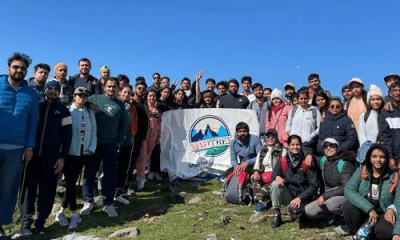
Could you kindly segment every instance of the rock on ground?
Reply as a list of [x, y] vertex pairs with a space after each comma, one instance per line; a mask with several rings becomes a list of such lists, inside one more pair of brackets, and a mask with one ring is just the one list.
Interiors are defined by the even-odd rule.
[[249, 220], [249, 223], [259, 223], [263, 221], [265, 217], [263, 213], [259, 212], [257, 212], [251, 216]]
[[196, 197], [191, 198], [188, 203], [189, 204], [196, 204], [201, 202], [201, 197], [199, 196], [194, 196]]
[[206, 235], [206, 240], [217, 240], [216, 234], [211, 234], [207, 236]]
[[136, 238], [139, 234], [139, 229], [135, 227], [131, 227], [133, 228], [127, 228], [119, 230], [115, 232], [109, 236], [110, 238], [113, 237], [132, 238]]

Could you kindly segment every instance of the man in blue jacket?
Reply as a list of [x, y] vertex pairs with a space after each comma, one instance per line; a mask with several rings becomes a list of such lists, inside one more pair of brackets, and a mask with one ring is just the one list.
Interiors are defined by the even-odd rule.
[[30, 87], [24, 78], [27, 73], [27, 69], [32, 61], [29, 56], [16, 52], [8, 60], [8, 75], [0, 76], [0, 123], [0, 162], [0, 236], [6, 236], [1, 226], [7, 224], [11, 223], [18, 192], [23, 166], [22, 155], [26, 164], [31, 160], [33, 153], [32, 149], [35, 147], [35, 137], [39, 113], [38, 108], [38, 95], [36, 91]]
[[50, 81], [45, 84], [44, 90], [45, 100], [39, 103], [39, 122], [37, 127], [36, 144], [32, 161], [29, 164], [26, 171], [27, 186], [23, 190], [25, 194], [21, 208], [21, 213], [23, 217], [22, 228], [17, 234], [26, 235], [31, 235], [30, 229], [33, 222], [32, 217], [35, 212], [35, 202], [37, 205], [37, 210], [36, 219], [34, 223], [37, 233], [45, 233], [44, 223], [50, 214], [54, 203], [58, 179], [64, 165], [64, 161], [69, 151], [72, 138], [72, 119], [69, 111], [58, 99], [61, 87], [57, 81]]

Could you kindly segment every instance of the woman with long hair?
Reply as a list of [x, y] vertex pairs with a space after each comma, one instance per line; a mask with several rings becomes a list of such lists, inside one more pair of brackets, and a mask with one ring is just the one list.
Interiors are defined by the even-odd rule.
[[173, 93], [174, 97], [174, 100], [171, 105], [171, 108], [175, 110], [178, 109], [185, 109], [189, 108], [189, 106], [187, 102], [187, 97], [184, 90], [182, 89], [178, 89]]
[[156, 94], [156, 90], [149, 90], [147, 94], [146, 101], [144, 105], [146, 113], [148, 117], [148, 128], [145, 140], [143, 141], [139, 157], [136, 164], [136, 181], [138, 190], [144, 189], [145, 179], [145, 172], [146, 168], [149, 164], [152, 151], [156, 144], [159, 144], [161, 136], [161, 112], [157, 107]]
[[367, 95], [367, 112], [361, 114], [359, 124], [359, 132], [358, 136], [360, 145], [362, 145], [367, 141], [371, 141], [373, 144], [379, 141], [378, 118], [382, 109], [384, 105], [384, 96], [382, 90], [374, 84], [370, 84], [370, 89]]
[[315, 92], [312, 100], [312, 106], [314, 106], [318, 107], [321, 115], [321, 123], [325, 118], [326, 114], [328, 111], [328, 106], [330, 99], [326, 93], [322, 90], [319, 90]]
[[377, 239], [400, 239], [400, 221], [396, 217], [396, 213], [400, 208], [400, 187], [398, 183], [398, 172], [394, 171], [389, 168], [389, 153], [383, 145], [379, 144], [373, 144], [366, 154], [365, 165], [359, 167], [345, 185], [344, 190], [344, 195], [348, 201], [343, 206], [343, 212], [345, 221], [349, 228], [351, 234], [356, 234], [358, 230], [364, 222], [368, 221], [372, 226], [372, 235]]

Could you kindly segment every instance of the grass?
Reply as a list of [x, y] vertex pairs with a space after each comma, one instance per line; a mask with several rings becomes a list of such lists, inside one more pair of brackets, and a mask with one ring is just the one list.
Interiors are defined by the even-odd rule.
[[[159, 183], [153, 182], [148, 183], [144, 191], [138, 192], [136, 197], [132, 198], [130, 205], [115, 204], [119, 217], [115, 218], [110, 218], [103, 212], [101, 207], [95, 206], [89, 216], [82, 216], [82, 221], [77, 228], [71, 231], [55, 222], [53, 214], [47, 221], [46, 225], [48, 232], [44, 235], [33, 235], [23, 239], [50, 239], [59, 238], [68, 234], [89, 235], [106, 238], [115, 231], [125, 228], [136, 227], [141, 231], [137, 239], [205, 239], [207, 235], [216, 234], [218, 239], [289, 239], [327, 239], [318, 234], [325, 232], [330, 232], [334, 230], [322, 222], [307, 223], [305, 227], [299, 227], [299, 223], [290, 222], [288, 215], [283, 216], [284, 224], [278, 229], [269, 228], [273, 213], [269, 211], [264, 213], [268, 216], [262, 223], [248, 223], [249, 218], [253, 214], [254, 206], [247, 207], [228, 203], [218, 195], [211, 192], [220, 190], [223, 184], [217, 180], [211, 181], [202, 183], [189, 181], [182, 182], [169, 186], [167, 181]], [[16, 213], [14, 223], [4, 227], [8, 235], [19, 229], [18, 218], [18, 213]], [[197, 197], [202, 200], [196, 204], [189, 204], [190, 199]], [[78, 209], [83, 206], [82, 198], [78, 200]], [[181, 198], [181, 192], [186, 192], [187, 196]], [[67, 218], [71, 216], [71, 212], [66, 211]], [[58, 196], [55, 202], [59, 203], [61, 200]], [[343, 236], [332, 239], [345, 239]], [[220, 219], [230, 220], [224, 222]]]

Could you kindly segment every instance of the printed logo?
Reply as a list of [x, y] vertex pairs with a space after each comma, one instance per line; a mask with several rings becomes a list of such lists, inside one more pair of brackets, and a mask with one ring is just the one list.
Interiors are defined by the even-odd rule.
[[200, 118], [194, 122], [190, 129], [189, 134], [189, 138], [192, 151], [193, 151], [203, 156], [212, 157], [220, 156], [226, 152], [229, 148], [232, 137], [226, 123], [220, 118], [212, 115], [207, 115]]
[[105, 112], [109, 115], [112, 116], [114, 115], [114, 111], [115, 107], [112, 105], [106, 104], [104, 107]]

